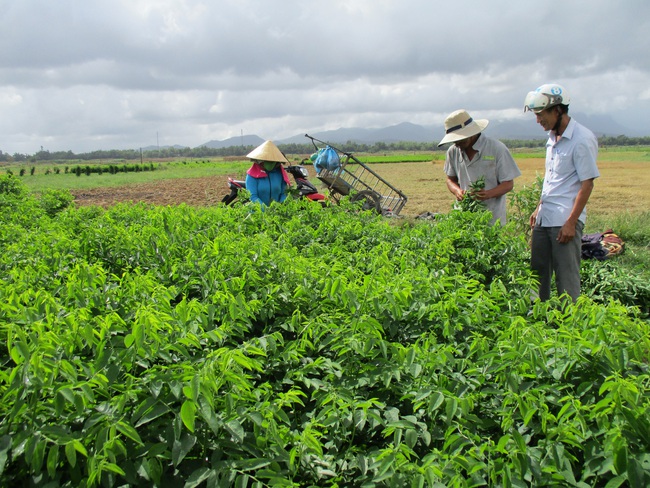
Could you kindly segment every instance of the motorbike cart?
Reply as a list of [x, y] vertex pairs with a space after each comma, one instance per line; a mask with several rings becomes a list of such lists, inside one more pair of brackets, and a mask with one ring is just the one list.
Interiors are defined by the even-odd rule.
[[[406, 195], [392, 185], [352, 154], [336, 148], [307, 134], [304, 135], [312, 141], [317, 153], [327, 148], [336, 151], [339, 160], [335, 164], [317, 168], [315, 164], [318, 179], [326, 185], [331, 200], [338, 204], [342, 197], [349, 196], [352, 202], [362, 201], [364, 210], [373, 210], [383, 215], [390, 216], [397, 216], [403, 208], [407, 201]], [[317, 143], [322, 144], [320, 148]]]

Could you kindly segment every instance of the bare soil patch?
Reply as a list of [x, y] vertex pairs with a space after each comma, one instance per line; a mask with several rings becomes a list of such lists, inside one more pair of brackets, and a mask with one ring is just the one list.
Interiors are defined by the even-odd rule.
[[87, 189], [72, 191], [77, 205], [94, 205], [107, 208], [121, 202], [145, 203], [155, 205], [176, 205], [184, 203], [191, 206], [210, 206], [219, 203], [222, 197], [229, 192], [227, 186], [227, 177], [214, 177], [164, 180], [145, 184], [127, 185], [119, 187]]

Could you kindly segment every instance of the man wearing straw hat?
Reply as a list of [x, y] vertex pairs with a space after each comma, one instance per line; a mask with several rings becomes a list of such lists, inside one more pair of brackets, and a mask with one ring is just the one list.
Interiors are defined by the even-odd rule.
[[483, 202], [492, 214], [491, 225], [499, 220], [502, 226], [506, 224], [506, 194], [513, 189], [513, 180], [521, 174], [507, 147], [500, 141], [485, 136], [482, 132], [490, 122], [485, 119], [474, 120], [466, 110], [456, 110], [445, 119], [445, 135], [438, 145], [438, 147], [447, 143], [454, 143], [447, 151], [444, 169], [447, 176], [446, 184], [450, 192], [460, 201], [473, 183], [483, 177], [485, 178], [485, 188], [472, 194], [475, 198]]

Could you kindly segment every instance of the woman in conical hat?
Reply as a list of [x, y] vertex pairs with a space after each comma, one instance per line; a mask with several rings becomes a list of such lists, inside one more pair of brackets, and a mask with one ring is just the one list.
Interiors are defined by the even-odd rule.
[[290, 182], [288, 175], [282, 164], [288, 162], [288, 160], [272, 141], [268, 140], [246, 155], [253, 163], [247, 172], [246, 181], [246, 187], [251, 195], [251, 201], [267, 206], [274, 202], [283, 202], [287, 197], [286, 189]]

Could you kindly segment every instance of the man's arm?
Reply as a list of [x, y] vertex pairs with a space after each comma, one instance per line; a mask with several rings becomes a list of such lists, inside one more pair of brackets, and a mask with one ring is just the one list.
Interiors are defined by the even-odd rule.
[[513, 180], [509, 180], [502, 182], [494, 188], [487, 190], [481, 190], [473, 194], [480, 200], [485, 200], [499, 197], [509, 192], [513, 189], [514, 185]]
[[536, 226], [537, 216], [541, 204], [541, 200], [535, 208], [529, 219], [529, 224], [531, 228], [535, 227]]
[[458, 183], [458, 178], [453, 176], [447, 176], [446, 183], [447, 187], [451, 193], [455, 196], [458, 201], [462, 200], [465, 193], [465, 191], [461, 189]]
[[571, 213], [565, 223], [559, 231], [557, 239], [559, 243], [566, 243], [571, 241], [575, 236], [575, 228], [579, 217], [588, 202], [594, 186], [594, 179], [593, 178], [581, 181], [581, 186], [576, 197]]

